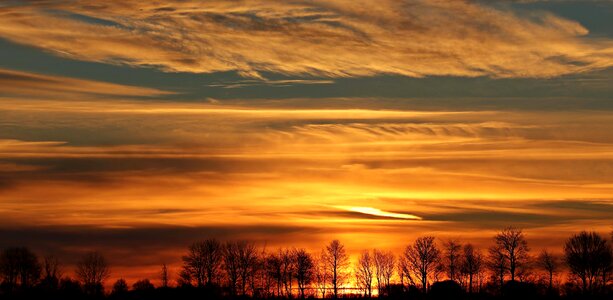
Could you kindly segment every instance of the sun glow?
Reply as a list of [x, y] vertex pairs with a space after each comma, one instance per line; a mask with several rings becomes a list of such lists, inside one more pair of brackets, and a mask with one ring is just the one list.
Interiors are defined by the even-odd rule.
[[418, 216], [410, 214], [400, 213], [389, 212], [381, 210], [376, 208], [368, 207], [352, 207], [342, 206], [338, 208], [353, 212], [382, 217], [411, 220], [422, 220], [422, 218]]

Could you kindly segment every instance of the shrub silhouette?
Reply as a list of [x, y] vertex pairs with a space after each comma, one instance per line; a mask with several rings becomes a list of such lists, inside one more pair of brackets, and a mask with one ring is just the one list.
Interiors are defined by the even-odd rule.
[[435, 283], [431, 285], [429, 293], [431, 299], [464, 299], [464, 292], [461, 286], [456, 281], [450, 280], [446, 280], [444, 281], [435, 282]]

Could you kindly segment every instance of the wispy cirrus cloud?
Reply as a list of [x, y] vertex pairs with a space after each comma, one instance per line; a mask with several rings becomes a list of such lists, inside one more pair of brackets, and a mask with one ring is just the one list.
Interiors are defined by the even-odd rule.
[[173, 1], [159, 2], [127, 1], [102, 3], [88, 0], [39, 2], [5, 7], [0, 11], [0, 36], [14, 42], [34, 46], [69, 58], [139, 66], [154, 66], [170, 72], [212, 72], [235, 71], [249, 77], [261, 78], [261, 72], [338, 77], [395, 74], [414, 77], [435, 76], [549, 77], [607, 68], [613, 65], [613, 44], [612, 40], [582, 38], [589, 31], [578, 23], [544, 12], [523, 16], [478, 2], [466, 1], [387, 0], [374, 2], [366, 0], [352, 1], [337, 0], [317, 1]]

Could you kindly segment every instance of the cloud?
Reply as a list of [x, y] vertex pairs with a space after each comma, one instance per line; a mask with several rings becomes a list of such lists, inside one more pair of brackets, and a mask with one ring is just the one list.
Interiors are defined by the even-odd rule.
[[302, 80], [298, 79], [286, 80], [255, 80], [243, 80], [232, 82], [223, 82], [211, 84], [207, 85], [210, 87], [219, 87], [228, 89], [249, 87], [256, 86], [286, 87], [296, 85], [313, 85], [332, 84], [335, 82], [331, 80]]
[[201, 73], [235, 71], [248, 77], [263, 79], [262, 71], [293, 75], [340, 77], [396, 74], [413, 77], [435, 76], [550, 77], [608, 68], [613, 65], [613, 49], [611, 40], [583, 38], [588, 31], [578, 23], [547, 13], [538, 13], [522, 16], [480, 3], [468, 1], [385, 0], [374, 3], [366, 0], [352, 1], [337, 0], [319, 1], [184, 1], [146, 2], [133, 0], [109, 3], [100, 3], [87, 0], [71, 1], [66, 0], [5, 7], [0, 12], [0, 36], [17, 43], [35, 46], [68, 58], [144, 67], [153, 66], [169, 72], [192, 72]]
[[[577, 0], [472, 0], [476, 2], [481, 2], [485, 3], [490, 2], [503, 2], [501, 3], [508, 2], [528, 3], [539, 2], [577, 2]], [[582, 0], [582, 2], [607, 3], [612, 2], [611, 0]]]
[[157, 89], [132, 86], [66, 77], [33, 73], [0, 68], [0, 84], [3, 88], [1, 92], [1, 96], [53, 99], [69, 100], [86, 96], [89, 100], [93, 97], [115, 96], [128, 97], [149, 97], [167, 95], [175, 93]]

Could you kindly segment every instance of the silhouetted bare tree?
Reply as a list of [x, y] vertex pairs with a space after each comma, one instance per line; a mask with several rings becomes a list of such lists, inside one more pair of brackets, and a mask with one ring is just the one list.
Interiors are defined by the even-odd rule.
[[456, 277], [459, 272], [460, 258], [462, 246], [458, 241], [454, 240], [449, 240], [444, 243], [444, 266], [447, 273], [448, 278], [453, 281], [457, 281]]
[[375, 268], [375, 277], [377, 281], [377, 289], [380, 296], [388, 294], [390, 285], [391, 277], [393, 276], [395, 267], [395, 259], [394, 254], [390, 251], [383, 251], [375, 249], [373, 251], [373, 257]]
[[53, 255], [48, 255], [43, 258], [42, 271], [41, 285], [42, 285], [46, 288], [57, 289], [60, 279], [62, 276], [62, 272], [60, 264], [59, 259]]
[[[583, 293], [594, 292], [597, 286], [599, 278], [606, 278], [608, 272], [610, 272], [611, 264], [611, 250], [605, 239], [595, 232], [588, 232], [584, 231], [575, 235], [568, 239], [564, 246], [565, 260], [569, 267], [572, 274], [578, 277], [581, 282]], [[606, 285], [606, 279], [601, 284]]]
[[253, 265], [251, 267], [252, 271], [249, 273], [249, 277], [248, 282], [252, 297], [259, 298], [268, 297], [272, 283], [272, 281], [267, 278], [266, 259], [267, 255], [265, 246], [260, 250], [255, 251], [255, 257], [253, 261]]
[[305, 297], [305, 291], [308, 285], [310, 285], [313, 280], [314, 272], [314, 266], [315, 268], [313, 257], [304, 249], [294, 250], [295, 263], [296, 267], [296, 279], [297, 283], [300, 293], [301, 298], [304, 299]]
[[265, 246], [260, 252], [258, 256], [258, 266], [259, 270], [257, 274], [258, 279], [259, 283], [259, 289], [256, 296], [264, 298], [268, 298], [275, 295], [273, 287], [274, 287], [275, 279], [272, 275], [269, 259], [271, 255], [266, 252]]
[[273, 281], [268, 277], [267, 256], [266, 248], [264, 245], [256, 254], [255, 264], [254, 267], [255, 271], [250, 274], [250, 278], [249, 282], [252, 293], [252, 297], [257, 298], [266, 298], [271, 296], [271, 290]]
[[404, 255], [406, 259], [408, 270], [412, 276], [415, 276], [422, 286], [422, 291], [426, 293], [428, 285], [429, 278], [433, 276], [438, 267], [440, 255], [440, 251], [437, 247], [433, 236], [419, 237], [412, 245], [407, 246]]
[[224, 255], [223, 257], [224, 261], [223, 265], [229, 282], [230, 290], [232, 295], [237, 295], [238, 288], [241, 272], [240, 268], [239, 251], [239, 242], [226, 242], [224, 249]]
[[371, 255], [369, 251], [363, 251], [359, 257], [355, 269], [356, 281], [358, 288], [364, 291], [364, 296], [368, 297], [372, 297], [372, 285], [374, 274], [374, 260]]
[[10, 289], [18, 287], [25, 289], [30, 287], [37, 283], [40, 277], [41, 267], [35, 254], [27, 248], [23, 247], [16, 247], [4, 249], [0, 255], [0, 276], [4, 285]]
[[459, 268], [461, 273], [468, 277], [467, 285], [469, 294], [473, 292], [474, 279], [479, 273], [483, 267], [483, 257], [480, 251], [474, 248], [473, 244], [465, 244], [462, 249], [462, 253], [461, 258], [459, 261]]
[[194, 243], [189, 246], [187, 255], [182, 257], [183, 263], [183, 268], [185, 273], [190, 275], [190, 278], [196, 281], [196, 285], [199, 287], [206, 285], [213, 285], [218, 277], [219, 270], [222, 264], [222, 259], [223, 253], [221, 243], [215, 239], [209, 239]]
[[160, 275], [160, 280], [162, 289], [163, 288], [168, 288], [169, 286], [169, 274], [168, 269], [166, 264], [164, 263], [161, 268]]
[[282, 250], [280, 250], [276, 253], [267, 254], [266, 263], [267, 276], [271, 278], [275, 283], [276, 289], [276, 293], [273, 293], [275, 296], [280, 297], [282, 293], [282, 289], [283, 285], [282, 283], [283, 279], [282, 264], [281, 254]]
[[349, 258], [346, 252], [344, 245], [338, 240], [333, 240], [326, 248], [326, 253], [325, 257], [327, 261], [326, 265], [329, 269], [331, 274], [330, 281], [333, 291], [333, 295], [336, 300], [338, 297], [338, 289], [343, 283], [347, 276], [347, 268], [349, 264]]
[[326, 257], [326, 252], [324, 248], [316, 259], [315, 264], [315, 281], [316, 287], [320, 294], [322, 298], [326, 298], [327, 285], [329, 281], [331, 276], [329, 271], [330, 271], [327, 264], [328, 260]]
[[549, 291], [553, 290], [553, 285], [554, 275], [558, 272], [559, 268], [559, 258], [547, 250], [542, 250], [539, 255], [537, 259], [537, 265], [543, 270], [547, 273]]
[[507, 262], [511, 280], [514, 281], [517, 274], [517, 269], [527, 262], [529, 258], [529, 250], [528, 245], [522, 230], [513, 227], [509, 227], [504, 229], [494, 237], [494, 240], [498, 250], [503, 254]]
[[488, 257], [487, 266], [493, 275], [494, 278], [497, 278], [499, 286], [501, 287], [504, 285], [504, 281], [505, 275], [508, 269], [508, 262], [504, 253], [504, 251], [499, 245], [495, 245], [488, 249]]
[[[247, 288], [251, 279], [252, 279], [251, 274], [255, 274], [257, 270], [258, 260], [258, 252], [256, 247], [253, 243], [245, 241], [240, 241], [236, 243], [238, 250], [239, 265], [240, 277], [240, 290], [242, 295], [245, 296], [247, 293]], [[252, 293], [255, 291], [251, 291]]]
[[87, 252], [77, 264], [76, 273], [77, 276], [82, 283], [85, 290], [88, 294], [102, 294], [104, 289], [103, 283], [110, 275], [110, 269], [107, 260], [99, 252]]
[[295, 259], [291, 250], [287, 249], [282, 249], [284, 250], [280, 250], [281, 266], [281, 279], [285, 293], [286, 297], [292, 297], [292, 284], [294, 276], [296, 270]]
[[250, 273], [255, 271], [254, 269], [257, 264], [257, 251], [254, 244], [246, 241], [237, 241], [235, 242], [227, 242], [224, 248], [224, 266], [229, 282], [230, 288], [232, 295], [236, 295], [240, 291], [241, 295], [247, 295], [247, 288], [250, 276]]
[[397, 271], [399, 276], [401, 286], [404, 288], [417, 285], [411, 273], [411, 270], [410, 265], [407, 258], [405, 254], [404, 253], [398, 257], [397, 267]]

